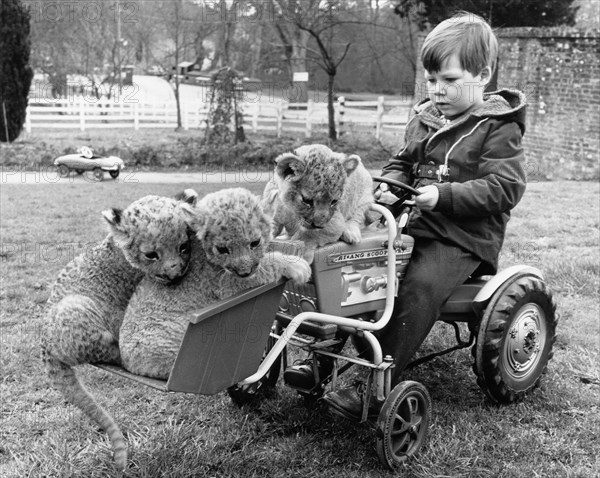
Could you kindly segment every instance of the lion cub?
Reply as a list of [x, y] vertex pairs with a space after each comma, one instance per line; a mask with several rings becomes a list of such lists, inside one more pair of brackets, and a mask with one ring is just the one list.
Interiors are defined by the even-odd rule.
[[196, 233], [191, 246], [192, 255], [188, 272], [178, 285], [161, 284], [146, 279], [141, 282], [131, 300], [120, 331], [120, 347], [123, 366], [132, 373], [163, 379], [168, 378], [187, 327], [190, 313], [208, 305], [250, 288], [279, 280], [283, 276], [300, 283], [306, 282], [310, 276], [310, 266], [302, 258], [266, 251], [271, 238], [270, 219], [262, 210], [259, 197], [242, 188], [220, 190], [202, 198], [192, 210], [190, 222]]
[[42, 357], [53, 386], [62, 392], [65, 398], [83, 411], [109, 434], [117, 467], [124, 469], [127, 462], [127, 447], [123, 436], [115, 422], [97, 403], [79, 381], [74, 371], [73, 366], [89, 363], [121, 363], [118, 344], [119, 330], [129, 300], [139, 282], [145, 277], [150, 281], [166, 285], [178, 280], [186, 273], [190, 256], [190, 230], [182, 211], [193, 204], [198, 195], [189, 189], [184, 201], [156, 196], [147, 196], [134, 202], [124, 210], [112, 209], [102, 212], [111, 232], [102, 242], [71, 261], [61, 273], [52, 287], [42, 343]]
[[366, 213], [373, 202], [372, 179], [362, 162], [359, 156], [334, 152], [326, 146], [316, 144], [298, 147], [294, 152], [283, 154], [276, 158], [275, 176], [267, 185], [263, 194], [264, 205], [274, 214], [273, 231], [274, 236], [278, 236], [284, 229], [291, 240], [299, 240], [304, 242], [308, 252], [318, 247], [341, 239], [349, 244], [361, 242], [361, 228], [366, 222]]

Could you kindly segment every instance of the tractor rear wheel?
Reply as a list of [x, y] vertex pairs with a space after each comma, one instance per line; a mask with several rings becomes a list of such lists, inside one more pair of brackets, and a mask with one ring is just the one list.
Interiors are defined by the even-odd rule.
[[485, 311], [480, 325], [476, 344], [473, 348], [473, 354], [475, 359], [474, 368], [479, 386], [492, 401], [506, 404], [518, 401], [539, 385], [542, 376], [546, 371], [548, 362], [553, 356], [552, 348], [556, 338], [557, 317], [555, 311], [556, 307], [551, 294], [543, 280], [536, 276], [526, 275], [517, 278], [498, 291], [492, 298]]

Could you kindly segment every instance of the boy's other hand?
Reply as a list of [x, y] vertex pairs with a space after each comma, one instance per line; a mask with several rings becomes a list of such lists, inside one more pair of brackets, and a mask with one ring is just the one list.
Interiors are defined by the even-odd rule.
[[422, 193], [418, 196], [414, 196], [415, 205], [421, 209], [429, 211], [434, 209], [438, 201], [439, 197], [439, 191], [437, 187], [433, 185], [428, 185], [416, 189]]

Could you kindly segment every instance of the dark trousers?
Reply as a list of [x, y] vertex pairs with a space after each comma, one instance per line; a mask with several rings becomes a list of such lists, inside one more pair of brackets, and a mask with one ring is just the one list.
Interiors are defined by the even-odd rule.
[[389, 354], [394, 360], [395, 367], [392, 373], [392, 386], [397, 384], [404, 369], [427, 336], [439, 316], [440, 308], [455, 288], [463, 283], [480, 265], [480, 261], [462, 249], [433, 240], [417, 238], [410, 263], [396, 299], [393, 313], [389, 323], [379, 334], [384, 356]]

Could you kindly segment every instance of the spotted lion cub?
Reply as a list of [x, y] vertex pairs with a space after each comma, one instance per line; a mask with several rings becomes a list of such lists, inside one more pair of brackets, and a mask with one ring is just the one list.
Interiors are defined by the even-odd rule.
[[109, 234], [102, 242], [69, 263], [52, 286], [42, 342], [42, 358], [53, 386], [62, 392], [67, 400], [80, 408], [109, 434], [117, 466], [123, 470], [127, 462], [127, 449], [124, 438], [114, 420], [100, 407], [78, 379], [72, 367], [88, 363], [121, 363], [118, 343], [120, 326], [128, 303], [138, 283], [145, 277], [152, 282], [167, 285], [180, 280], [187, 270], [190, 257], [190, 230], [183, 211], [195, 203], [197, 196], [193, 190], [186, 190], [184, 201], [158, 196], [146, 196], [134, 202], [123, 210], [114, 208], [102, 212], [109, 226]]
[[169, 375], [187, 327], [191, 312], [250, 288], [279, 280], [284, 276], [300, 283], [306, 282], [310, 276], [310, 266], [302, 258], [266, 251], [271, 238], [270, 219], [262, 210], [259, 197], [242, 188], [220, 190], [201, 199], [193, 210], [190, 218], [192, 227], [197, 232], [192, 242], [192, 254], [189, 271], [178, 285], [160, 284], [147, 279], [141, 282], [130, 302], [120, 333], [120, 344], [123, 366], [131, 372], [155, 378], [166, 379]]
[[373, 202], [372, 179], [362, 162], [359, 156], [334, 152], [326, 146], [317, 144], [298, 147], [294, 152], [283, 154], [276, 158], [275, 176], [267, 185], [263, 194], [264, 205], [274, 214], [273, 235], [277, 236], [285, 230], [290, 239], [303, 241], [308, 251], [340, 239], [350, 244], [360, 242], [361, 238], [361, 228], [366, 223], [366, 213]]

